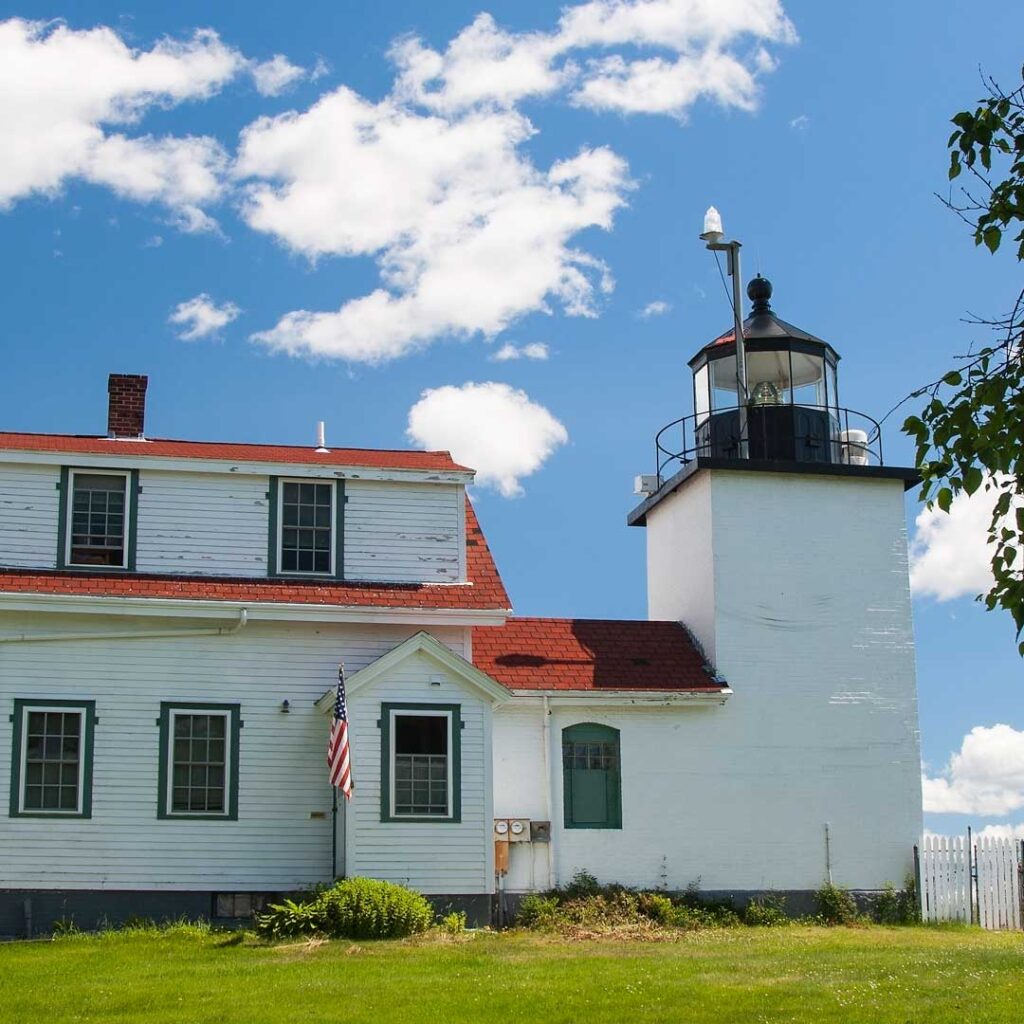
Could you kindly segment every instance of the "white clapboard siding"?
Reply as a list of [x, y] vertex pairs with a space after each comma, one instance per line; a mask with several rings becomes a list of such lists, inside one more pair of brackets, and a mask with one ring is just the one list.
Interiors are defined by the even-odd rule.
[[268, 478], [143, 470], [140, 474], [141, 493], [138, 500], [137, 570], [147, 572], [261, 577], [267, 574], [268, 528]]
[[60, 471], [58, 467], [11, 464], [0, 464], [0, 565], [23, 567], [53, 568], [56, 563], [59, 506], [60, 494], [58, 488]]
[[[347, 809], [346, 872], [351, 875], [364, 875], [406, 884], [426, 893], [467, 894], [492, 892], [494, 887], [490, 863], [492, 836], [491, 708], [477, 692], [421, 652], [416, 652], [385, 675], [377, 678], [352, 695], [349, 704], [355, 794]], [[464, 726], [461, 731], [461, 823], [381, 822], [381, 704], [390, 702], [458, 704]]]
[[392, 582], [461, 582], [464, 574], [464, 489], [455, 485], [396, 483], [350, 480], [346, 482], [345, 547], [345, 575], [347, 579]]
[[[410, 636], [418, 627], [356, 625], [287, 626], [254, 622], [237, 635], [0, 645], [0, 794], [10, 790], [12, 728], [8, 721], [15, 699], [89, 699], [97, 702], [92, 819], [0, 818], [0, 884], [5, 888], [236, 890], [284, 891], [329, 879], [331, 870], [331, 790], [327, 782], [325, 755], [329, 721], [312, 703], [335, 685], [339, 658], [353, 674]], [[160, 701], [239, 702], [243, 724], [240, 736], [239, 811], [237, 822], [156, 819]], [[482, 753], [477, 712], [476, 731], [466, 730], [467, 773], [478, 773]], [[29, 619], [4, 615], [0, 621], [0, 632], [16, 635], [34, 627]], [[464, 651], [463, 629], [433, 629], [434, 635], [460, 653]], [[370, 713], [352, 725], [355, 739], [364, 727], [371, 734], [364, 748], [372, 752], [379, 737]], [[79, 617], [54, 617], [46, 631], [88, 629]], [[483, 816], [479, 783], [467, 791], [466, 816]], [[402, 845], [381, 860], [390, 865], [396, 856], [407, 858], [416, 841]], [[369, 781], [357, 754], [356, 777]], [[181, 620], [164, 620], [169, 628], [181, 628]], [[290, 701], [290, 714], [281, 713], [281, 701]], [[441, 864], [436, 877], [450, 878]]]

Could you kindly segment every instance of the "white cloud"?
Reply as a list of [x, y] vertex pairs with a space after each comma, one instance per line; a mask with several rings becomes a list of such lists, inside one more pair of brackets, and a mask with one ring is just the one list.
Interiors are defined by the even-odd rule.
[[[480, 15], [441, 52], [428, 48], [417, 38], [403, 39], [391, 52], [399, 70], [397, 95], [432, 109], [449, 113], [487, 104], [509, 108], [525, 98], [549, 95], [569, 87], [576, 105], [628, 113], [660, 113], [682, 118], [694, 101], [705, 96], [724, 105], [752, 109], [757, 99], [756, 76], [774, 70], [775, 60], [758, 42], [788, 44], [797, 38], [779, 0], [595, 0], [565, 9], [554, 31], [514, 33], [501, 29], [490, 15]], [[617, 47], [631, 53], [638, 48], [659, 51], [654, 56], [636, 58], [613, 52]], [[602, 50], [606, 55], [587, 59], [581, 67], [573, 55]]]
[[53, 194], [71, 177], [110, 187], [118, 194], [141, 202], [158, 202], [170, 207], [179, 223], [188, 230], [208, 229], [213, 222], [199, 207], [219, 198], [226, 157], [221, 145], [211, 138], [130, 137], [123, 133], [107, 134], [108, 126], [133, 126], [152, 107], [167, 107], [213, 95], [244, 68], [245, 59], [210, 30], [199, 30], [184, 42], [164, 38], [147, 50], [131, 50], [113, 30], [105, 27], [76, 31], [61, 23], [13, 19], [0, 23], [0, 145], [5, 157], [0, 163], [0, 210], [34, 193]]
[[531, 401], [526, 393], [501, 382], [467, 383], [460, 387], [450, 385], [424, 391], [419, 400], [409, 411], [407, 435], [410, 441], [426, 450], [449, 449], [457, 462], [476, 469], [478, 484], [495, 487], [504, 497], [515, 497], [524, 493], [519, 480], [537, 471], [556, 449], [568, 440], [567, 430], [545, 407]]
[[251, 71], [257, 91], [264, 96], [272, 97], [281, 94], [290, 86], [308, 75], [305, 69], [290, 62], [287, 57], [281, 54], [276, 54], [269, 60], [251, 65]]
[[989, 825], [974, 833], [975, 839], [1014, 839], [1019, 840], [1024, 839], [1024, 823], [1013, 824], [1005, 823]]
[[666, 314], [672, 309], [671, 304], [663, 300], [655, 300], [648, 303], [639, 311], [638, 316], [645, 319]]
[[[381, 287], [327, 310], [293, 310], [253, 337], [255, 342], [292, 355], [381, 364], [443, 337], [492, 337], [526, 314], [562, 308], [567, 315], [594, 316], [613, 282], [606, 266], [573, 243], [577, 233], [596, 226], [609, 231], [631, 185], [625, 160], [605, 147], [587, 148], [546, 168], [537, 166], [523, 148], [536, 129], [515, 105], [527, 98], [561, 94], [580, 106], [681, 116], [701, 97], [748, 110], [756, 103], [756, 77], [775, 66], [762, 44], [792, 42], [796, 36], [778, 0], [595, 0], [565, 9], [552, 31], [513, 32], [500, 27], [490, 15], [482, 14], [439, 51], [410, 36], [391, 47], [397, 74], [391, 96], [373, 103], [343, 85], [306, 110], [258, 120], [243, 131], [235, 173], [246, 189], [241, 213], [248, 224], [313, 260], [329, 256], [372, 256], [380, 267]], [[636, 48], [653, 51], [634, 60]]]
[[549, 349], [545, 343], [535, 342], [519, 346], [509, 343], [502, 345], [491, 357], [491, 361], [503, 362], [522, 358], [539, 361], [546, 361], [549, 357]]
[[234, 303], [229, 301], [218, 305], [208, 294], [204, 293], [182, 302], [174, 309], [169, 317], [168, 322], [180, 328], [177, 335], [181, 340], [192, 341], [210, 337], [216, 337], [220, 330], [239, 316], [241, 309]]
[[801, 114], [790, 120], [789, 125], [790, 128], [797, 131], [804, 131], [810, 126], [810, 119], [806, 114]]
[[1024, 731], [1018, 731], [1006, 724], [997, 724], [991, 727], [976, 726], [964, 738], [959, 752], [953, 754], [946, 768], [936, 778], [922, 777], [924, 811], [934, 813], [953, 813], [991, 816], [1006, 814], [1024, 807]]
[[528, 312], [550, 311], [555, 302], [570, 316], [596, 316], [598, 297], [613, 286], [605, 264], [570, 244], [573, 236], [587, 227], [609, 228], [629, 186], [625, 162], [607, 148], [585, 150], [540, 171], [518, 148], [533, 133], [529, 122], [516, 112], [478, 112], [454, 119], [421, 115], [389, 100], [373, 105], [343, 86], [303, 113], [261, 120], [244, 131], [238, 164], [239, 174], [264, 180], [249, 185], [243, 215], [252, 228], [271, 233], [307, 257], [374, 255], [380, 264], [383, 286], [330, 312], [294, 311], [253, 340], [289, 354], [380, 364], [443, 336], [495, 335]]
[[162, 246], [164, 242], [164, 240], [162, 236], [158, 234], [154, 234], [146, 239], [142, 244], [144, 248], [158, 248]]
[[990, 589], [993, 582], [990, 562], [994, 551], [988, 544], [988, 530], [997, 493], [995, 488], [987, 489], [987, 482], [971, 496], [961, 493], [953, 499], [948, 514], [936, 506], [931, 509], [923, 508], [916, 518], [914, 535], [910, 547], [911, 564], [910, 568], [911, 588], [915, 596], [929, 596], [945, 601], [964, 596], [975, 596]]

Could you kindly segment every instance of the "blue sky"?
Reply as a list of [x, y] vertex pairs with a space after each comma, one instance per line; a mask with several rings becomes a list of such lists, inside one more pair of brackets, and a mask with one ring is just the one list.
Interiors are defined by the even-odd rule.
[[[522, 443], [497, 455], [489, 485], [477, 489], [478, 510], [519, 613], [609, 617], [645, 615], [644, 533], [625, 527], [635, 473], [652, 472], [653, 433], [690, 409], [688, 357], [730, 322], [716, 266], [696, 238], [710, 202], [743, 244], [745, 278], [760, 270], [775, 283], [775, 310], [839, 349], [841, 403], [880, 416], [980, 336], [960, 318], [1003, 309], [1020, 276], [1009, 254], [982, 253], [933, 194], [945, 190], [947, 118], [980, 95], [979, 66], [1009, 82], [1022, 58], [1013, 35], [981, 29], [1006, 17], [997, 3], [823, 5], [807, 2], [653, 3], [669, 10], [652, 46], [636, 25], [609, 29], [601, 46], [583, 23], [561, 22], [557, 3], [175, 5], [31, 4], [0, 8], [0, 19], [63, 20], [64, 28], [6, 28], [0, 42], [24, 59], [5, 81], [15, 98], [0, 102], [4, 151], [29, 154], [0, 173], [0, 254], [4, 270], [5, 430], [102, 432], [108, 371], [150, 374], [148, 430], [152, 436], [309, 443], [321, 417], [334, 445], [406, 447], [410, 410], [434, 388], [416, 423], [425, 445], [461, 430], [487, 442], [490, 427]], [[946, 783], [933, 806], [968, 808], [969, 814], [928, 815], [934, 830], [1024, 820], [1024, 706], [1010, 623], [961, 596], [942, 601], [924, 594], [915, 601], [923, 754], [930, 775]], [[84, 82], [81, 103], [48, 93], [39, 50], [65, 32], [63, 67]], [[506, 221], [496, 240], [530, 240], [540, 257], [506, 264], [475, 233], [483, 214]], [[389, 146], [338, 149], [324, 143], [344, 119], [393, 133]], [[976, 552], [968, 519], [936, 541], [947, 559]], [[489, 75], [486, 46], [495, 39], [519, 52], [523, 62]], [[898, 414], [887, 423], [886, 461], [910, 461]], [[48, 142], [48, 117], [89, 137], [78, 149]], [[463, 66], [444, 50], [486, 10], [495, 22], [462, 37]], [[382, 260], [391, 297], [375, 310], [358, 301], [382, 286]], [[157, 47], [175, 68], [142, 68], [136, 59]], [[290, 312], [338, 313], [322, 323], [281, 321]], [[696, 16], [708, 18], [718, 50], [691, 27]], [[353, 208], [338, 197], [355, 189], [366, 198]], [[416, 76], [426, 66], [449, 74], [446, 80]], [[707, 59], [673, 68], [682, 51]], [[206, 295], [173, 325], [173, 310]], [[418, 194], [428, 187], [444, 191], [443, 204]], [[663, 76], [646, 90], [637, 72]], [[114, 35], [82, 35], [105, 25]]]

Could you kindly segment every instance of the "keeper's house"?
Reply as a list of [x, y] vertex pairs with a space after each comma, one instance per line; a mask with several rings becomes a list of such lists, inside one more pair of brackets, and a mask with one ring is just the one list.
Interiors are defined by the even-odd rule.
[[[0, 858], [0, 936], [39, 932], [63, 917], [85, 927], [134, 915], [244, 917], [267, 898], [347, 874], [399, 880], [486, 920], [499, 889], [512, 894], [564, 882], [579, 868], [622, 883], [732, 893], [739, 901], [766, 888], [808, 895], [827, 877], [858, 890], [903, 880], [920, 826], [919, 755], [903, 495], [909, 472], [880, 466], [871, 432], [859, 433], [837, 401], [834, 350], [776, 318], [754, 283], [755, 312], [745, 324], [751, 404], [737, 411], [734, 338], [719, 338], [694, 357], [695, 413], [659, 437], [663, 460], [629, 522], [647, 529], [650, 621], [511, 618], [510, 603], [465, 491], [474, 475], [444, 452], [304, 448], [157, 440], [144, 435], [145, 377], [112, 375], [107, 436], [0, 434]], [[325, 755], [338, 664], [346, 667], [355, 794], [334, 816]]]

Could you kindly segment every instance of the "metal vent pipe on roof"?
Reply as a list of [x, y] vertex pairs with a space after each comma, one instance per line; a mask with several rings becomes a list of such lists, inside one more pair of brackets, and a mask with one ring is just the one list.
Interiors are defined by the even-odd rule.
[[318, 421], [317, 428], [317, 446], [316, 451], [319, 453], [326, 453], [328, 450], [325, 443], [325, 421]]

